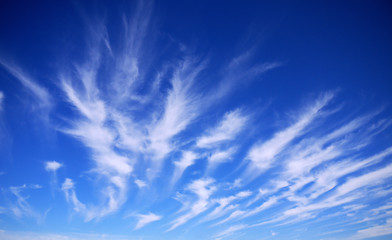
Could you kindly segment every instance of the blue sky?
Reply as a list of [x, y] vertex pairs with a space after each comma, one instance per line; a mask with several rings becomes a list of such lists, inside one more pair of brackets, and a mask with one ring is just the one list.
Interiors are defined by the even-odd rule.
[[240, 1], [174, 1], [162, 2], [140, 1], [3, 1], [0, 6], [0, 239], [7, 239], [276, 239], [390, 239], [392, 235], [392, 80], [392, 28], [391, 4], [387, 1], [320, 1], [314, 2]]

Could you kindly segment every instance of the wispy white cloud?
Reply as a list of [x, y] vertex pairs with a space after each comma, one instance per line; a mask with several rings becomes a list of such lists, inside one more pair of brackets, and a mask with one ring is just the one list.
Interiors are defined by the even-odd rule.
[[214, 182], [212, 179], [199, 179], [194, 181], [189, 185], [187, 189], [192, 192], [197, 196], [197, 200], [193, 203], [191, 207], [187, 213], [179, 217], [172, 222], [172, 226], [166, 231], [171, 231], [178, 227], [178, 226], [182, 225], [191, 219], [197, 216], [201, 213], [207, 210], [210, 203], [210, 197], [217, 188], [213, 186], [209, 186]]
[[[69, 203], [78, 211], [85, 215], [86, 220], [98, 219], [116, 211], [127, 201], [129, 178], [134, 177], [134, 183], [140, 188], [150, 187], [158, 176], [168, 156], [173, 153], [182, 153], [181, 159], [173, 162], [172, 184], [176, 183], [187, 168], [192, 166], [198, 158], [208, 158], [208, 166], [209, 170], [231, 159], [237, 148], [233, 146], [217, 147], [234, 140], [245, 127], [249, 117], [240, 109], [226, 113], [220, 121], [198, 138], [182, 139], [182, 134], [197, 118], [214, 101], [207, 101], [217, 94], [206, 94], [199, 90], [199, 78], [208, 65], [207, 60], [188, 53], [180, 60], [170, 62], [160, 69], [156, 69], [157, 73], [153, 80], [147, 78], [148, 67], [141, 63], [153, 62], [154, 57], [149, 55], [145, 49], [151, 39], [147, 37], [151, 30], [150, 25], [152, 13], [151, 2], [140, 1], [130, 20], [123, 16], [124, 39], [117, 45], [112, 45], [107, 30], [100, 21], [95, 28], [92, 21], [85, 19], [89, 34], [86, 58], [81, 62], [72, 62], [72, 69], [61, 69], [59, 85], [76, 116], [73, 120], [64, 117], [66, 124], [60, 131], [73, 137], [85, 145], [89, 150], [93, 168], [87, 172], [95, 176], [100, 182], [101, 201], [95, 204], [91, 203], [85, 205], [78, 200], [72, 180], [66, 180], [63, 185], [63, 190]], [[199, 196], [194, 208], [190, 209], [189, 213], [173, 222], [172, 230], [205, 210], [210, 203], [209, 199], [202, 196], [195, 190], [195, 194]], [[254, 76], [278, 67], [279, 63], [265, 63], [247, 68], [247, 76]], [[100, 81], [100, 74], [104, 67], [111, 85], [104, 88]], [[231, 69], [245, 68], [242, 59], [237, 59], [238, 64]], [[188, 148], [183, 148], [187, 143], [195, 144]], [[102, 60], [109, 53], [108, 62]], [[192, 183], [187, 190], [193, 191]], [[204, 186], [211, 191], [215, 188]]]
[[196, 78], [202, 69], [204, 69], [204, 63], [195, 64], [189, 60], [182, 63], [182, 66], [175, 72], [171, 81], [172, 87], [168, 94], [164, 108], [163, 114], [161, 116], [149, 129], [149, 139], [151, 142], [148, 148], [154, 153], [154, 159], [158, 160], [157, 165], [158, 167], [163, 157], [173, 150], [173, 146], [168, 141], [184, 130], [199, 113], [199, 103], [198, 98], [193, 91], [192, 87]]
[[248, 72], [250, 76], [256, 76], [261, 74], [279, 67], [283, 65], [281, 62], [266, 62], [268, 63], [264, 63], [258, 64], [249, 69]]
[[0, 65], [4, 67], [13, 77], [19, 81], [22, 85], [36, 101], [38, 108], [47, 111], [52, 107], [53, 99], [45, 88], [41, 86], [35, 81], [31, 78], [21, 69], [15, 65], [11, 63], [7, 62], [3, 59], [0, 59]]
[[375, 164], [380, 161], [384, 158], [392, 153], [392, 148], [388, 148], [380, 153], [365, 159], [357, 160], [348, 160], [332, 164], [330, 166], [326, 167], [324, 171], [320, 171], [316, 176], [315, 182], [313, 186], [308, 191], [313, 191], [309, 198], [315, 198], [328, 191], [332, 189], [338, 185], [338, 179], [348, 174], [352, 173], [369, 166]]
[[[100, 218], [119, 209], [127, 200], [128, 185], [131, 174], [135, 177], [135, 184], [142, 188], [149, 184], [139, 179], [146, 179], [151, 182], [160, 172], [165, 157], [174, 150], [179, 151], [178, 143], [173, 139], [187, 128], [199, 113], [199, 97], [195, 90], [195, 82], [201, 72], [205, 67], [205, 61], [192, 57], [185, 57], [176, 64], [171, 65], [167, 81], [170, 86], [165, 89], [166, 95], [160, 92], [157, 99], [157, 92], [160, 87], [161, 78], [158, 76], [152, 85], [147, 84], [143, 70], [146, 66], [140, 65], [140, 61], [150, 58], [142, 50], [148, 40], [142, 36], [148, 34], [151, 14], [151, 3], [140, 1], [131, 20], [123, 19], [125, 35], [124, 41], [117, 46], [111, 46], [106, 29], [99, 23], [97, 29], [90, 29], [92, 39], [89, 43], [85, 61], [81, 63], [74, 63], [72, 71], [66, 70], [60, 74], [61, 88], [65, 94], [68, 101], [79, 117], [72, 120], [66, 119], [68, 126], [61, 129], [62, 132], [72, 136], [80, 141], [90, 150], [93, 167], [88, 174], [96, 174], [101, 182], [103, 199], [100, 204], [90, 205], [85, 212], [87, 220]], [[99, 74], [105, 64], [109, 64], [111, 68], [109, 76], [111, 84], [105, 89], [99, 83]], [[133, 110], [148, 107], [153, 110], [140, 120], [138, 115], [133, 114]], [[184, 160], [177, 163], [176, 175], [178, 179], [186, 168]], [[102, 59], [108, 49], [112, 58], [110, 63], [103, 63]], [[139, 93], [141, 87], [148, 89], [144, 94]], [[138, 172], [134, 172], [135, 166], [140, 168]]]
[[[389, 148], [380, 153], [366, 159], [362, 162], [357, 162], [356, 164], [336, 165], [336, 168], [331, 169], [327, 169], [324, 173], [332, 174], [332, 178], [326, 182], [321, 181], [327, 185], [320, 184], [303, 192], [305, 195], [302, 197], [289, 191], [280, 196], [281, 198], [288, 197], [289, 200], [298, 203], [295, 207], [285, 211], [281, 217], [274, 220], [273, 222], [285, 220], [287, 218], [295, 218], [291, 221], [300, 221], [301, 219], [314, 218], [320, 211], [353, 202], [363, 198], [365, 195], [369, 195], [367, 188], [372, 187], [376, 185], [385, 183], [387, 179], [391, 178], [391, 165], [388, 166], [357, 177], [350, 178], [337, 187], [336, 179], [340, 177], [353, 172], [371, 163], [375, 163], [389, 154]], [[312, 201], [313, 195], [319, 196], [321, 194], [329, 190], [333, 191], [329, 195], [320, 201]], [[321, 179], [325, 178], [321, 174]], [[332, 186], [329, 184], [332, 180]], [[311, 191], [311, 194], [306, 194]]]
[[365, 239], [378, 237], [382, 236], [391, 235], [392, 233], [392, 218], [386, 220], [386, 223], [373, 226], [372, 226], [368, 228], [357, 231], [357, 233], [351, 238], [354, 239]]
[[193, 165], [198, 157], [198, 155], [193, 152], [189, 151], [184, 151], [180, 160], [174, 162], [175, 168], [174, 173], [172, 179], [172, 183], [175, 183], [181, 177], [183, 173], [188, 167]]
[[231, 226], [227, 229], [215, 235], [215, 239], [220, 239], [225, 238], [231, 235], [240, 230], [248, 228], [249, 227], [245, 224], [238, 224], [240, 225], [235, 225]]
[[147, 183], [139, 179], [137, 179], [133, 182], [141, 189], [144, 188], [148, 186]]
[[[292, 134], [289, 141], [283, 141], [284, 144], [279, 146], [278, 151], [273, 151], [271, 161], [279, 160], [279, 167], [276, 173], [276, 178], [272, 178], [260, 191], [257, 195], [245, 204], [241, 204], [227, 217], [212, 225], [219, 225], [231, 221], [235, 221], [255, 215], [277, 204], [282, 200], [292, 202], [292, 207], [286, 203], [287, 210], [274, 212], [273, 217], [280, 213], [280, 217], [275, 217], [270, 220], [265, 220], [250, 227], [255, 227], [267, 224], [273, 224], [278, 222], [287, 223], [297, 222], [318, 216], [324, 209], [335, 209], [350, 203], [361, 201], [365, 195], [378, 191], [383, 192], [380, 196], [391, 193], [383, 191], [387, 179], [391, 178], [391, 171], [390, 166], [375, 167], [391, 155], [391, 149], [387, 148], [369, 157], [358, 157], [361, 149], [372, 143], [371, 138], [389, 126], [388, 121], [383, 121], [378, 124], [373, 124], [368, 128], [361, 128], [367, 124], [377, 115], [379, 111], [356, 118], [322, 136], [317, 125], [311, 124], [314, 118], [318, 117], [321, 119], [327, 117], [331, 114], [322, 110], [334, 95], [324, 96], [324, 101], [318, 101], [313, 107], [308, 107], [302, 116], [310, 116], [304, 125]], [[355, 216], [354, 212], [343, 207], [343, 212], [347, 212], [347, 216]], [[299, 142], [291, 143], [293, 139], [301, 136]], [[254, 205], [261, 199], [268, 199], [260, 204]], [[367, 174], [357, 175], [366, 168]], [[305, 127], [309, 129], [310, 134], [304, 134]], [[287, 129], [289, 129], [302, 121], [298, 121]], [[275, 134], [272, 139], [276, 139], [279, 134]], [[371, 198], [378, 198], [374, 194]], [[309, 109], [315, 110], [313, 114]], [[360, 127], [363, 131], [357, 131]], [[269, 165], [266, 169], [268, 169], [273, 165]], [[278, 155], [284, 151], [283, 155]]]
[[210, 99], [216, 100], [228, 95], [232, 91], [240, 84], [238, 83], [243, 83], [244, 81], [253, 79], [258, 76], [269, 71], [277, 68], [283, 65], [283, 63], [274, 61], [270, 62], [259, 63], [255, 63], [254, 57], [256, 52], [257, 47], [254, 45], [249, 48], [241, 51], [238, 55], [234, 56], [224, 69], [225, 73], [220, 83], [217, 88], [214, 88], [214, 93]]
[[358, 177], [351, 178], [345, 183], [338, 187], [335, 197], [337, 197], [345, 195], [360, 188], [367, 187], [374, 185], [380, 184], [381, 183], [387, 179], [392, 177], [392, 165], [389, 165], [385, 167], [369, 173], [362, 175]]
[[72, 180], [68, 178], [67, 177], [63, 183], [61, 188], [65, 195], [67, 202], [71, 203], [75, 212], [81, 212], [85, 211], [86, 207], [84, 204], [79, 201], [76, 195], [75, 190], [74, 184]]
[[94, 76], [96, 69], [92, 66], [87, 65], [86, 69], [79, 68], [78, 75], [83, 85], [83, 89], [76, 89], [69, 80], [63, 78], [62, 83], [62, 87], [67, 96], [69, 101], [83, 117], [80, 120], [72, 122], [74, 128], [62, 130], [66, 133], [77, 138], [92, 150], [92, 158], [95, 164], [95, 168], [93, 172], [98, 174], [106, 179], [104, 195], [106, 201], [105, 206], [96, 207], [92, 207], [86, 212], [86, 220], [102, 217], [117, 210], [126, 199], [127, 184], [126, 183], [133, 169], [131, 165], [131, 160], [114, 150], [115, 145], [116, 133], [113, 129], [109, 128], [106, 124], [109, 114], [105, 102], [100, 99], [99, 95], [99, 91], [96, 85]]
[[51, 181], [50, 179], [50, 184], [52, 188], [52, 196], [54, 196], [53, 188], [54, 189], [58, 188], [57, 187], [57, 181], [58, 183], [57, 176], [57, 170], [63, 167], [63, 164], [56, 161], [49, 161], [45, 162], [45, 170], [50, 173], [50, 175]]
[[274, 161], [276, 156], [294, 139], [303, 133], [303, 131], [318, 115], [323, 107], [327, 105], [329, 101], [333, 98], [333, 93], [326, 93], [318, 99], [301, 114], [296, 122], [287, 128], [277, 133], [270, 139], [265, 142], [254, 145], [250, 150], [247, 157], [251, 162], [247, 172], [254, 172], [253, 169], [257, 169], [257, 172], [262, 172], [266, 170], [271, 166]]
[[218, 205], [218, 206], [203, 219], [203, 221], [210, 221], [225, 215], [227, 213], [231, 211], [239, 205], [233, 205], [231, 204], [232, 202], [237, 200], [246, 198], [252, 195], [252, 191], [242, 191], [232, 196], [216, 199], [212, 200], [220, 205]]
[[306, 216], [312, 212], [345, 204], [361, 198], [366, 194], [366, 191], [362, 191], [358, 193], [347, 194], [357, 190], [362, 189], [376, 185], [384, 182], [388, 179], [392, 177], [391, 170], [391, 165], [360, 176], [352, 178], [348, 180], [337, 188], [333, 193], [321, 202], [311, 203], [290, 209], [284, 212], [284, 215], [289, 216], [299, 216], [303, 215]]
[[215, 128], [210, 129], [206, 134], [198, 139], [196, 145], [201, 148], [211, 148], [216, 147], [216, 145], [224, 141], [233, 140], [236, 135], [243, 129], [248, 119], [248, 117], [243, 114], [240, 109], [236, 109], [236, 110], [226, 113], [222, 120], [218, 124]]
[[152, 222], [160, 220], [162, 217], [158, 215], [151, 213], [147, 213], [149, 214], [139, 214], [135, 216], [138, 218], [138, 221], [134, 230], [139, 229]]
[[121, 48], [117, 49], [114, 49], [116, 54], [114, 80], [111, 87], [115, 101], [120, 104], [129, 102], [130, 101], [143, 102], [144, 97], [135, 91], [144, 81], [142, 74], [142, 67], [147, 67], [140, 63], [144, 63], [147, 61], [142, 61], [149, 56], [145, 56], [147, 42], [150, 40], [147, 36], [151, 30], [151, 21], [153, 9], [152, 8], [152, 1], [138, 1], [137, 6], [134, 11], [132, 17], [128, 18], [124, 15], [123, 20], [124, 38], [121, 43]]
[[376, 113], [372, 113], [361, 117], [356, 118], [348, 123], [338, 128], [325, 136], [318, 138], [305, 139], [290, 150], [290, 157], [286, 160], [287, 164], [286, 171], [286, 178], [295, 178], [308, 173], [315, 167], [326, 161], [337, 158], [340, 156], [347, 155], [349, 151], [351, 151], [361, 145], [361, 141], [369, 137], [355, 137], [354, 131], [361, 127], [374, 117]]
[[216, 168], [219, 164], [227, 162], [231, 160], [232, 160], [232, 156], [236, 151], [237, 150], [234, 146], [230, 148], [222, 151], [218, 151], [211, 154], [208, 159], [208, 164], [206, 172], [208, 173], [209, 172]]
[[28, 195], [22, 194], [22, 192], [31, 189], [39, 189], [43, 187], [37, 184], [33, 184], [27, 185], [25, 184], [21, 186], [15, 186], [9, 187], [9, 190], [12, 194], [15, 199], [16, 200], [12, 200], [8, 209], [7, 212], [9, 212], [13, 215], [18, 218], [25, 218], [23, 217], [31, 218], [35, 219], [38, 223], [42, 223], [44, 219], [44, 215], [39, 213], [33, 209], [33, 208], [28, 201], [29, 197]]
[[279, 198], [274, 196], [272, 197], [271, 197], [260, 205], [250, 211], [245, 213], [243, 217], [247, 217], [255, 215], [272, 206], [276, 204]]
[[229, 221], [247, 218], [248, 217], [253, 216], [272, 206], [277, 203], [277, 202], [279, 198], [275, 196], [271, 197], [260, 205], [255, 208], [248, 210], [237, 210], [232, 213], [226, 218], [215, 224], [218, 225], [219, 225]]

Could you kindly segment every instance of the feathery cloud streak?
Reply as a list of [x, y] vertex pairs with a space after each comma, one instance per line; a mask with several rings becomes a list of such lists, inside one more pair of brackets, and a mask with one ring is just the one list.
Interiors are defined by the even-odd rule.
[[53, 104], [52, 105], [53, 101], [52, 98], [46, 89], [38, 84], [38, 83], [31, 78], [21, 69], [19, 67], [8, 62], [3, 59], [0, 59], [0, 65], [5, 69], [17, 80], [21, 83], [21, 84], [29, 93], [35, 100], [39, 109], [47, 111], [51, 108]]

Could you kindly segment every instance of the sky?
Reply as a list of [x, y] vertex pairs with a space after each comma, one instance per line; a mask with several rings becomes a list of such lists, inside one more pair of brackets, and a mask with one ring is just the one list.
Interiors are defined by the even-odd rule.
[[159, 239], [306, 239], [392, 239], [392, 27], [392, 4], [388, 1], [155, 1], [0, 1], [0, 239], [10, 240], [41, 239], [61, 240], [118, 239], [138, 240]]

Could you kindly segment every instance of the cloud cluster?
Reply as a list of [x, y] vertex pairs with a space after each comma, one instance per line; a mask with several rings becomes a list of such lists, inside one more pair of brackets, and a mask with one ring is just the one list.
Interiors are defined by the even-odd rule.
[[[86, 222], [100, 219], [119, 212], [126, 205], [128, 210], [130, 198], [145, 197], [145, 205], [137, 210], [146, 214], [129, 214], [137, 219], [135, 231], [151, 223], [158, 224], [166, 220], [165, 229], [168, 235], [190, 223], [204, 225], [219, 231], [211, 237], [222, 239], [242, 231], [266, 225], [273, 227], [314, 219], [320, 222], [327, 221], [337, 216], [348, 217], [358, 223], [371, 223], [370, 227], [358, 231], [354, 237], [358, 239], [391, 234], [391, 204], [385, 201], [391, 194], [392, 167], [390, 163], [392, 147], [386, 144], [377, 144], [377, 139], [392, 123], [391, 118], [382, 115], [382, 110], [358, 114], [345, 109], [337, 100], [338, 92], [324, 91], [291, 111], [291, 118], [283, 118], [279, 126], [264, 126], [262, 121], [256, 121], [257, 110], [236, 106], [222, 107], [217, 112], [214, 108], [239, 85], [239, 81], [252, 79], [282, 64], [275, 62], [248, 64], [253, 51], [247, 50], [222, 67], [224, 73], [210, 86], [203, 85], [212, 79], [205, 80], [210, 60], [190, 53], [182, 48], [174, 50], [178, 56], [161, 63], [156, 56], [159, 49], [150, 49], [152, 10], [149, 2], [140, 1], [131, 19], [123, 17], [123, 42], [115, 47], [104, 24], [87, 22], [88, 42], [83, 60], [71, 60], [71, 66], [59, 69], [57, 86], [62, 94], [56, 103], [64, 107], [65, 111], [56, 111], [49, 91], [15, 65], [0, 59], [0, 65], [14, 77], [34, 100], [34, 105], [48, 117], [56, 114], [60, 121], [55, 130], [82, 144], [87, 151], [90, 169], [82, 169], [81, 177], [64, 177], [60, 188], [72, 211], [81, 215]], [[0, 213], [9, 212], [19, 218], [42, 218], [31, 206], [22, 191], [40, 187], [23, 185], [7, 189], [15, 201], [9, 208], [0, 207]], [[157, 201], [156, 192], [169, 199], [179, 201], [181, 205], [179, 211], [155, 213]], [[56, 171], [63, 171], [68, 162], [46, 161], [43, 169], [57, 178]], [[77, 188], [88, 179], [96, 188], [92, 189], [97, 198], [83, 198]], [[376, 202], [377, 208], [369, 208], [369, 202]], [[0, 110], [4, 94], [0, 92]], [[267, 131], [260, 130], [262, 124]]]

